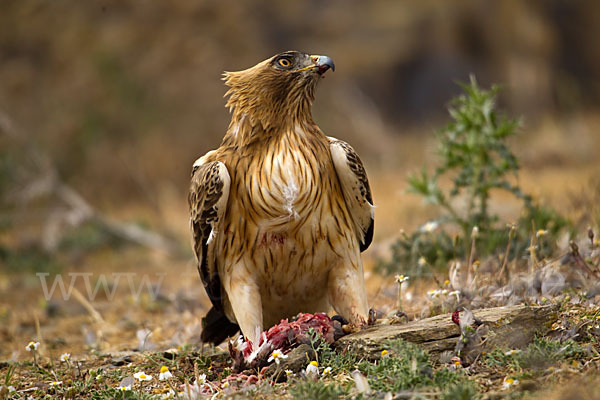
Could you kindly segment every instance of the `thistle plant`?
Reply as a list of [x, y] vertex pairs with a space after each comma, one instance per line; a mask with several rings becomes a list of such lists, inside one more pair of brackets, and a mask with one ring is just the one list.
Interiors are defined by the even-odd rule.
[[[509, 147], [508, 139], [516, 135], [519, 121], [500, 114], [496, 109], [499, 86], [494, 86], [489, 90], [481, 89], [472, 75], [469, 84], [459, 84], [465, 92], [452, 100], [448, 110], [452, 121], [436, 133], [438, 145], [438, 165], [430, 174], [425, 167], [408, 178], [409, 192], [421, 195], [427, 203], [437, 206], [442, 213], [438, 219], [429, 222], [412, 235], [404, 234], [393, 247], [393, 261], [387, 265], [380, 265], [392, 272], [401, 264], [404, 272], [418, 277], [423, 272], [412, 270], [424, 256], [429, 265], [445, 268], [448, 260], [455, 258], [468, 258], [471, 262], [475, 252], [480, 255], [488, 255], [506, 248], [509, 240], [509, 232], [505, 223], [499, 224], [499, 217], [489, 209], [493, 191], [506, 191], [522, 201], [523, 211], [510, 253], [511, 259], [528, 247], [532, 229], [542, 229], [550, 235], [556, 234], [558, 230], [566, 225], [566, 221], [555, 213], [534, 203], [531, 196], [524, 193], [518, 184], [517, 175], [519, 168], [518, 160]], [[446, 189], [439, 183], [443, 180], [450, 180], [451, 187]], [[452, 235], [445, 229], [447, 225], [452, 227]], [[440, 227], [435, 233], [428, 226]]]
[[[420, 173], [409, 177], [409, 191], [420, 194], [430, 203], [439, 206], [448, 213], [443, 222], [451, 222], [461, 227], [463, 238], [468, 238], [475, 226], [484, 233], [489, 230], [497, 220], [497, 216], [490, 213], [489, 206], [491, 191], [495, 189], [506, 190], [523, 200], [526, 206], [531, 206], [531, 197], [523, 194], [520, 188], [511, 182], [510, 177], [515, 177], [519, 168], [517, 159], [508, 146], [506, 139], [515, 135], [519, 122], [500, 115], [495, 111], [498, 86], [494, 86], [488, 91], [480, 89], [475, 78], [471, 76], [469, 84], [460, 84], [465, 93], [453, 99], [449, 108], [449, 114], [453, 120], [443, 129], [437, 132], [439, 164], [431, 176], [424, 168]], [[439, 187], [439, 179], [445, 175], [451, 176], [453, 186], [447, 193]], [[464, 212], [460, 212], [453, 204], [452, 199], [466, 195], [466, 205]]]

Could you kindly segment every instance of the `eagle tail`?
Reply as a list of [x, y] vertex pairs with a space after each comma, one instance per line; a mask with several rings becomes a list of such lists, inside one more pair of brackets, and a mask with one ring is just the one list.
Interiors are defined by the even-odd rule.
[[212, 307], [202, 320], [202, 325], [203, 329], [201, 335], [201, 341], [204, 343], [211, 343], [217, 345], [223, 342], [224, 340], [238, 332], [240, 328], [237, 324], [233, 323], [220, 311]]

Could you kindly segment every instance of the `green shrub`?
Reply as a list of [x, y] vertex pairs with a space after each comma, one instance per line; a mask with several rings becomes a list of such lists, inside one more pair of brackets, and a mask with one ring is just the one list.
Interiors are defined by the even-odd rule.
[[[423, 228], [409, 235], [405, 233], [392, 247], [392, 261], [379, 263], [379, 269], [395, 272], [401, 265], [404, 272], [418, 276], [424, 272], [416, 267], [422, 257], [427, 261], [427, 265], [439, 268], [445, 267], [451, 258], [467, 258], [474, 243], [479, 256], [486, 256], [504, 250], [510, 238], [514, 241], [509, 255], [512, 259], [529, 247], [533, 229], [544, 229], [548, 235], [553, 237], [568, 224], [565, 219], [552, 210], [538, 205], [515, 183], [519, 166], [518, 159], [509, 148], [507, 140], [515, 134], [519, 122], [498, 113], [496, 107], [497, 85], [486, 91], [479, 87], [473, 76], [468, 84], [460, 84], [465, 93], [453, 99], [449, 108], [452, 121], [443, 129], [436, 133], [439, 164], [431, 175], [424, 169], [408, 177], [409, 191], [423, 196], [425, 201], [438, 207], [444, 214], [430, 224], [441, 225], [441, 230]], [[499, 217], [490, 211], [490, 201], [493, 191], [506, 191], [522, 201], [523, 214], [513, 228], [499, 221]], [[439, 182], [443, 177], [451, 180], [451, 187], [444, 190]], [[548, 256], [552, 249], [547, 245], [540, 256]], [[478, 239], [473, 242], [471, 235], [476, 226]], [[456, 204], [459, 198], [466, 206], [461, 210]]]
[[505, 351], [507, 350], [496, 349], [484, 356], [484, 363], [489, 366], [508, 367], [515, 372], [519, 372], [525, 370], [542, 370], [566, 360], [574, 360], [581, 359], [586, 353], [585, 349], [579, 344], [572, 340], [560, 341], [542, 337], [536, 337], [532, 343], [525, 349], [511, 353]]
[[397, 392], [405, 390], [411, 390], [424, 387], [436, 387], [445, 389], [467, 380], [466, 376], [460, 372], [455, 372], [443, 368], [435, 372], [428, 353], [414, 344], [399, 339], [388, 341], [383, 347], [389, 351], [389, 355], [380, 359], [376, 364], [364, 360], [358, 364], [358, 370], [366, 376], [372, 389], [381, 392]]
[[290, 393], [294, 399], [299, 399], [304, 400], [308, 399], [321, 400], [329, 400], [338, 399], [347, 392], [340, 386], [334, 383], [327, 384], [319, 380], [315, 381], [311, 380], [303, 380], [294, 385], [290, 386]]
[[442, 400], [468, 400], [477, 399], [481, 397], [478, 392], [477, 387], [475, 384], [469, 381], [464, 381], [449, 388], [444, 392], [442, 396]]

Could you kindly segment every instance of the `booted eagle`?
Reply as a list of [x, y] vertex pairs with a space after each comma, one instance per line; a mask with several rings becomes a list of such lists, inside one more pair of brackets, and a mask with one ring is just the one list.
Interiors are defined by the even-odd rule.
[[209, 152], [194, 163], [189, 198], [193, 243], [200, 275], [213, 306], [203, 320], [202, 342], [219, 343], [240, 330], [246, 338], [257, 344], [262, 330], [301, 312], [328, 312], [331, 308], [355, 326], [364, 326], [368, 317], [368, 308], [360, 253], [371, 244], [373, 233], [373, 203], [368, 181], [362, 162], [351, 146], [340, 140], [325, 135], [312, 119], [311, 110], [317, 84], [327, 70], [335, 68], [330, 57], [288, 51], [272, 57], [244, 71], [224, 73], [224, 81], [229, 88], [227, 105], [232, 113], [231, 122], [219, 148]]

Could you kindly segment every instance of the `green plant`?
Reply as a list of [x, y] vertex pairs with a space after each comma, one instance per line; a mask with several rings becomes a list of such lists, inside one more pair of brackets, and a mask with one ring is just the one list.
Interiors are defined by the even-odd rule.
[[508, 367], [515, 372], [521, 372], [525, 370], [537, 371], [542, 370], [566, 360], [575, 360], [580, 359], [585, 356], [586, 352], [582, 346], [573, 340], [560, 341], [542, 337], [536, 337], [532, 343], [525, 349], [521, 351], [507, 351], [496, 349], [484, 356], [484, 363], [489, 366], [502, 367]]
[[[513, 258], [529, 246], [532, 233], [532, 225], [536, 229], [543, 228], [553, 235], [567, 225], [567, 221], [555, 212], [536, 204], [530, 195], [524, 194], [516, 181], [519, 166], [518, 159], [512, 152], [507, 142], [509, 138], [515, 135], [519, 122], [496, 112], [497, 85], [486, 91], [479, 87], [472, 75], [469, 84], [460, 84], [465, 93], [453, 99], [449, 108], [452, 121], [444, 128], [436, 133], [439, 163], [431, 175], [425, 168], [408, 178], [409, 191], [423, 196], [425, 201], [438, 207], [443, 211], [443, 215], [436, 220], [426, 224], [419, 230], [410, 235], [405, 234], [392, 246], [393, 256], [391, 263], [380, 263], [379, 268], [392, 272], [401, 264], [404, 272], [418, 276], [423, 272], [414, 268], [420, 259], [426, 259], [426, 265], [441, 268], [452, 258], [466, 258], [474, 249], [481, 257], [504, 249], [511, 239], [515, 241], [508, 255]], [[490, 202], [493, 191], [506, 191], [522, 201], [523, 212], [511, 237], [505, 223], [499, 223], [499, 217], [490, 210]], [[436, 229], [439, 225], [451, 226], [454, 230]], [[547, 256], [552, 250], [546, 245], [543, 256]], [[451, 186], [445, 190], [443, 183], [450, 180]]]
[[432, 272], [432, 266], [435, 270], [445, 268], [447, 260], [458, 257], [463, 257], [465, 254], [463, 250], [463, 238], [456, 234], [453, 238], [446, 231], [442, 231], [434, 233], [422, 230], [418, 230], [409, 235], [404, 231], [398, 240], [392, 244], [391, 248], [392, 254], [392, 260], [388, 262], [383, 260], [379, 260], [376, 269], [379, 271], [393, 272], [398, 270], [398, 266], [402, 266], [402, 273], [407, 275], [414, 279], [428, 275]]
[[[333, 350], [321, 337], [318, 333], [310, 332], [309, 337], [312, 346], [315, 350], [321, 367], [332, 367], [332, 374], [345, 373], [357, 369], [367, 377], [371, 389], [377, 392], [395, 392], [426, 387], [435, 387], [446, 389], [458, 384], [464, 383], [467, 379], [465, 375], [444, 368], [435, 370], [430, 360], [429, 354], [416, 345], [399, 339], [386, 342], [383, 347], [388, 353], [378, 361], [374, 362], [359, 359], [355, 353], [349, 352], [340, 353]], [[333, 396], [348, 391], [352, 387], [326, 385], [322, 383], [303, 383], [300, 388], [290, 389], [299, 391], [309, 398], [333, 398], [328, 396]]]
[[572, 340], [568, 340], [563, 342], [540, 337], [535, 339], [533, 343], [529, 345], [527, 349], [517, 355], [516, 360], [519, 367], [523, 369], [542, 370], [563, 360], [574, 360], [582, 358], [586, 351], [576, 342]]
[[[488, 91], [480, 89], [474, 77], [471, 75], [470, 84], [460, 84], [465, 93], [452, 100], [449, 113], [453, 121], [436, 134], [439, 144], [438, 152], [440, 163], [431, 177], [423, 168], [420, 174], [409, 177], [410, 191], [423, 195], [428, 201], [441, 207], [448, 212], [447, 220], [460, 226], [464, 237], [468, 237], [472, 228], [476, 226], [483, 230], [489, 229], [498, 217], [489, 213], [489, 202], [491, 191], [495, 189], [508, 190], [527, 204], [531, 204], [531, 198], [523, 194], [518, 186], [512, 184], [508, 178], [509, 174], [516, 174], [519, 168], [517, 159], [508, 147], [506, 140], [515, 134], [518, 122], [495, 113], [497, 86]], [[453, 186], [446, 194], [439, 186], [439, 178], [446, 174], [451, 175]], [[467, 195], [466, 208], [462, 214], [451, 201], [463, 193]]]
[[315, 381], [309, 380], [304, 381], [301, 381], [290, 387], [290, 393], [294, 399], [301, 399], [328, 400], [339, 399], [342, 395], [347, 394], [343, 387], [334, 383], [327, 384], [319, 380]]
[[316, 352], [318, 364], [322, 367], [331, 367], [334, 374], [341, 371], [347, 371], [353, 369], [358, 359], [355, 353], [349, 352], [337, 352], [331, 348], [331, 346], [324, 340], [322, 340], [322, 336], [311, 328], [309, 331], [309, 338], [311, 346]]
[[361, 361], [358, 365], [358, 370], [366, 376], [372, 389], [376, 391], [387, 391], [396, 392], [424, 387], [438, 387], [444, 389], [467, 380], [466, 375], [446, 369], [434, 370], [428, 353], [414, 344], [399, 339], [386, 342], [383, 348], [389, 352], [387, 356], [383, 357], [375, 364], [368, 361]]
[[64, 266], [57, 258], [41, 249], [40, 247], [34, 245], [21, 248], [4, 248], [0, 246], [0, 263], [3, 263], [8, 271], [29, 271], [40, 272], [59, 273], [63, 270]]
[[118, 238], [106, 230], [99, 222], [91, 220], [65, 232], [59, 243], [59, 250], [65, 252], [75, 252], [86, 253], [95, 251], [105, 247], [109, 247], [116, 249], [123, 245], [123, 242]]
[[161, 398], [161, 396], [148, 394], [146, 393], [134, 391], [122, 391], [118, 389], [110, 388], [105, 389], [91, 392], [90, 394], [90, 398], [96, 400], [106, 400], [110, 399], [125, 400], [157, 400]]
[[469, 381], [464, 381], [450, 387], [444, 392], [442, 396], [442, 400], [468, 400], [477, 399], [481, 397], [478, 392], [477, 387], [475, 384]]

